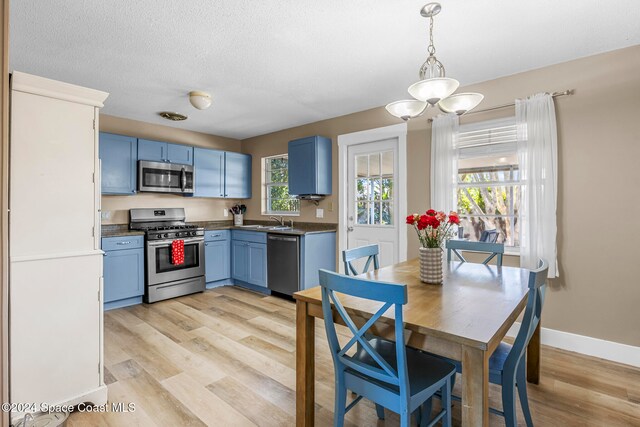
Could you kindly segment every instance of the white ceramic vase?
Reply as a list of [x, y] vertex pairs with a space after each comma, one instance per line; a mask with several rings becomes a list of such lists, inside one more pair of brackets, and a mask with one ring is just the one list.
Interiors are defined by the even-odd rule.
[[430, 284], [443, 284], [443, 252], [441, 248], [431, 248], [419, 247], [420, 273], [420, 281]]

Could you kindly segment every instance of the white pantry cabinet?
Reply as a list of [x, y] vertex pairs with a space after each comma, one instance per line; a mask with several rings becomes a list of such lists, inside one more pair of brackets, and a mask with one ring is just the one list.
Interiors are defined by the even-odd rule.
[[60, 404], [75, 404], [83, 402], [106, 403], [107, 390], [103, 380], [102, 319], [102, 252], [100, 248], [100, 193], [98, 149], [98, 114], [108, 93], [17, 72], [11, 75], [10, 142], [10, 297], [9, 301], [10, 317], [10, 396], [13, 403]]

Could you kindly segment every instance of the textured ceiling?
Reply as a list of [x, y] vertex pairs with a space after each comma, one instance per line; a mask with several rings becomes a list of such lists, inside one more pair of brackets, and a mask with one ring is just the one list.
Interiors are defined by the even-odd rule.
[[[408, 96], [405, 89], [417, 79], [417, 71], [426, 56], [427, 21], [418, 14], [425, 0], [320, 0], [188, 0], [21, 0], [11, 2], [10, 68], [110, 92], [103, 113], [241, 139], [383, 105]], [[446, 65], [447, 75], [469, 84], [640, 43], [640, 11], [637, 0], [574, 0], [570, 1], [538, 0], [446, 0], [435, 22], [435, 43], [439, 59]], [[188, 102], [187, 92], [194, 89], [210, 91], [214, 99], [211, 109], [196, 111]], [[165, 109], [190, 115], [186, 122], [171, 123], [155, 115]]]

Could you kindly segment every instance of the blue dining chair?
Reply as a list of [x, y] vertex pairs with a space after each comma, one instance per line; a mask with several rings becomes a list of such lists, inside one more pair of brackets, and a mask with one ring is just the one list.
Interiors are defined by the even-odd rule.
[[[418, 412], [421, 427], [432, 426], [441, 420], [446, 427], [451, 426], [451, 382], [456, 370], [454, 365], [440, 358], [406, 347], [404, 337], [403, 307], [407, 302], [407, 290], [406, 285], [363, 280], [320, 269], [319, 274], [322, 297], [322, 307], [325, 327], [334, 364], [335, 378], [335, 392], [334, 427], [343, 427], [345, 414], [364, 397], [399, 414], [401, 427], [408, 427], [412, 412]], [[358, 328], [342, 304], [337, 293], [382, 303], [381, 307], [366, 322], [362, 327]], [[365, 338], [365, 332], [371, 328], [378, 319], [392, 307], [394, 308], [395, 330], [395, 342], [372, 336]], [[353, 336], [343, 347], [339, 343], [335, 327], [332, 305]], [[432, 397], [438, 390], [442, 395], [443, 409], [430, 421], [430, 414], [420, 410], [425, 403], [430, 407]], [[347, 390], [354, 391], [358, 396], [347, 406], [346, 402]], [[360, 342], [360, 348], [351, 355], [347, 354]]]
[[504, 247], [503, 243], [474, 242], [462, 240], [449, 240], [446, 242], [447, 254], [447, 261], [452, 261], [452, 252], [461, 262], [468, 262], [466, 260], [460, 251], [467, 251], [487, 253], [490, 255], [481, 263], [486, 265], [496, 256], [496, 265], [501, 267], [503, 262]]
[[494, 230], [485, 230], [483, 231], [479, 240], [481, 242], [492, 243], [496, 243], [499, 235], [497, 230], [493, 229]]
[[[348, 275], [357, 275], [368, 271], [372, 262], [375, 270], [379, 269], [379, 249], [377, 244], [373, 244], [356, 248], [344, 250], [342, 254], [343, 258], [345, 274]], [[352, 263], [353, 261], [367, 257], [367, 260], [362, 272], [358, 272]]]
[[[373, 244], [345, 250], [342, 253], [345, 274], [348, 276], [353, 275], [355, 276], [369, 271], [372, 262], [375, 271], [379, 268], [379, 248], [377, 244]], [[367, 258], [366, 262], [361, 272], [358, 272], [352, 262], [359, 259], [362, 259]], [[376, 411], [379, 419], [384, 420], [384, 408], [376, 403]], [[357, 351], [360, 351], [360, 342], [356, 343]], [[365, 334], [365, 338], [369, 338], [369, 334]]]
[[[516, 400], [516, 388], [527, 427], [534, 427], [528, 402], [526, 372], [526, 349], [540, 321], [545, 296], [546, 284], [548, 273], [548, 262], [540, 260], [537, 269], [530, 271], [528, 281], [528, 292], [527, 303], [519, 331], [513, 345], [501, 342], [491, 355], [489, 361], [489, 383], [501, 385], [503, 410], [501, 411], [491, 407], [489, 412], [504, 416], [506, 427], [517, 427]], [[462, 372], [461, 362], [447, 359], [456, 365], [457, 372]], [[458, 396], [453, 396], [454, 400], [459, 400]]]

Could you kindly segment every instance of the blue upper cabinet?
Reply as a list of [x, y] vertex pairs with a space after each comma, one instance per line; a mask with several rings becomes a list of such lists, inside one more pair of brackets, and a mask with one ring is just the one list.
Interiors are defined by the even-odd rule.
[[225, 188], [224, 197], [231, 198], [239, 198], [246, 199], [251, 198], [251, 174], [252, 156], [233, 152], [225, 152]]
[[143, 160], [161, 162], [167, 162], [183, 164], [193, 164], [193, 147], [179, 144], [172, 144], [164, 142], [142, 139], [138, 139], [138, 160]]
[[221, 151], [195, 147], [193, 155], [195, 174], [195, 181], [194, 196], [199, 197], [224, 197], [225, 153]]
[[137, 149], [137, 139], [133, 137], [112, 134], [101, 132], [99, 144], [99, 156], [101, 160], [101, 184], [102, 194], [113, 194], [130, 195], [136, 193], [136, 171]]
[[290, 194], [299, 196], [316, 195], [330, 195], [332, 191], [332, 143], [330, 138], [319, 136], [313, 136], [295, 140], [289, 142], [288, 147], [288, 158], [289, 190]]
[[167, 161], [173, 163], [186, 164], [193, 165], [194, 159], [193, 151], [194, 149], [193, 147], [184, 145], [167, 143]]
[[167, 143], [163, 142], [142, 139], [138, 139], [138, 160], [144, 160], [151, 161], [162, 162], [166, 161], [167, 157]]

